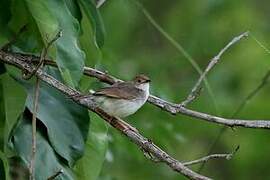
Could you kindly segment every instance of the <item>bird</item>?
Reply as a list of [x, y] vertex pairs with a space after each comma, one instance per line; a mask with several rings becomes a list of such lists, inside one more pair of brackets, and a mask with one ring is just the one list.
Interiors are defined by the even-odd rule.
[[144, 74], [140, 74], [136, 76], [130, 81], [124, 82], [117, 82], [110, 86], [99, 89], [92, 93], [92, 99], [97, 105], [100, 108], [108, 114], [116, 117], [123, 118], [129, 116], [133, 114], [144, 105], [147, 100], [149, 96], [149, 88], [151, 80]]

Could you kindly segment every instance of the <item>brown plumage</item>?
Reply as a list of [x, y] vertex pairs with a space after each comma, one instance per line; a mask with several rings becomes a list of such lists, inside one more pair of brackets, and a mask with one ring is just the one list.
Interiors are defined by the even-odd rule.
[[120, 82], [116, 83], [109, 87], [102, 88], [93, 93], [94, 96], [105, 96], [107, 97], [121, 99], [132, 100], [136, 98], [141, 97], [144, 93], [143, 89], [135, 88], [133, 87], [138, 85], [150, 82], [150, 80], [146, 75], [140, 74], [141, 75], [137, 75], [131, 82]]
[[[122, 83], [117, 83], [112, 86], [103, 88], [100, 89], [93, 94], [95, 96], [104, 96], [113, 98], [122, 99], [130, 100], [134, 99], [144, 93], [143, 90], [136, 88], [132, 87], [129, 82], [120, 82]], [[119, 88], [120, 87], [122, 88]]]

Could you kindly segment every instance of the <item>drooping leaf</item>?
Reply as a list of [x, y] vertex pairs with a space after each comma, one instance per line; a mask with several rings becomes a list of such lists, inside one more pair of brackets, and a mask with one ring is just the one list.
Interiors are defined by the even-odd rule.
[[[78, 105], [71, 100], [60, 92], [53, 88], [42, 82], [41, 82], [39, 99], [37, 116], [47, 128], [48, 134], [49, 139], [52, 146], [57, 153], [66, 160], [68, 161], [69, 166], [73, 166], [76, 161], [83, 155], [85, 144], [87, 138], [89, 127], [89, 118], [87, 109], [84, 108]], [[34, 86], [28, 82], [21, 80], [17, 79], [26, 89], [28, 94], [26, 102], [26, 105], [32, 113], [33, 106], [33, 102]], [[54, 71], [48, 69], [48, 72], [58, 79], [61, 79], [60, 75]]]
[[66, 4], [65, 0], [57, 0], [59, 1], [51, 0], [45, 1], [41, 0], [33, 1], [29, 0], [25, 0], [28, 8], [35, 21], [42, 36], [43, 40], [45, 44], [53, 38], [54, 38], [58, 31], [62, 30], [63, 36], [55, 42], [55, 49], [52, 49], [51, 54], [52, 58], [56, 60], [58, 66], [63, 78], [70, 86], [75, 87], [78, 85], [78, 82], [82, 76], [85, 56], [83, 52], [79, 47], [78, 42], [78, 38], [80, 29], [78, 20], [73, 17]]
[[[13, 37], [16, 33], [17, 34], [17, 38], [15, 42], [11, 47], [13, 52], [14, 51], [35, 54], [39, 55], [42, 48], [42, 40], [39, 33], [37, 25], [34, 22], [30, 15], [31, 15], [28, 10], [26, 6], [24, 1], [18, 0], [12, 0], [11, 11], [12, 15], [11, 19], [8, 24], [8, 26], [11, 30], [13, 33]], [[24, 31], [19, 34], [21, 35], [18, 35], [19, 31], [25, 26]]]
[[[40, 180], [47, 179], [62, 169], [63, 173], [57, 177], [58, 179], [65, 180], [73, 180], [72, 174], [70, 171], [61, 159], [56, 153], [53, 148], [48, 141], [46, 134], [45, 128], [42, 124], [38, 124], [37, 129], [36, 138], [37, 144], [36, 148], [35, 165], [35, 179]], [[23, 161], [25, 167], [29, 167], [30, 158], [31, 152], [31, 147], [32, 129], [31, 124], [32, 114], [26, 109], [24, 113], [20, 117], [17, 125], [13, 131], [12, 135], [10, 139], [10, 146]]]
[[19, 31], [22, 26], [28, 23], [29, 19], [29, 14], [26, 8], [24, 1], [18, 0], [12, 0], [11, 3], [11, 18], [9, 22], [8, 21], [8, 26], [12, 31], [17, 32]]
[[65, 0], [67, 6], [69, 10], [73, 16], [74, 17], [80, 22], [81, 22], [82, 16], [78, 3], [76, 0]]
[[88, 21], [88, 17], [84, 11], [82, 15], [81, 28], [83, 33], [81, 34], [80, 39], [81, 48], [83, 49], [86, 55], [86, 59], [85, 63], [87, 67], [88, 66], [94, 67], [101, 59], [102, 55], [101, 56], [101, 51], [96, 45], [94, 41], [89, 41], [89, 39], [94, 39], [94, 36], [92, 26], [89, 20]]
[[[84, 11], [84, 12], [87, 16], [92, 26], [94, 34], [95, 39], [95, 43], [98, 48], [101, 48], [104, 44], [104, 39], [105, 31], [103, 22], [100, 14], [94, 3], [90, 0], [79, 0], [80, 6], [82, 10], [80, 11]], [[87, 33], [89, 32], [84, 32]]]
[[79, 180], [96, 180], [101, 170], [105, 157], [108, 146], [107, 127], [104, 121], [100, 120], [98, 117], [93, 115], [91, 119], [91, 127], [89, 132], [88, 139], [86, 143], [85, 154], [82, 159], [79, 160], [76, 164], [75, 168], [76, 179]]

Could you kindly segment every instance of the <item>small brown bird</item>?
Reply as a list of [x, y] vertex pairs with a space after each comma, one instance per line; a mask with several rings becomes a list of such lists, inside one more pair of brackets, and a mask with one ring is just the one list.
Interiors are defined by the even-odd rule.
[[100, 108], [110, 115], [122, 118], [130, 115], [135, 113], [138, 109], [142, 107], [143, 105], [147, 100], [149, 96], [149, 84], [150, 80], [147, 76], [140, 74], [142, 75], [137, 75], [132, 81], [126, 82], [120, 82], [116, 83], [109, 87], [102, 88], [98, 90], [92, 94], [93, 99], [97, 104]]

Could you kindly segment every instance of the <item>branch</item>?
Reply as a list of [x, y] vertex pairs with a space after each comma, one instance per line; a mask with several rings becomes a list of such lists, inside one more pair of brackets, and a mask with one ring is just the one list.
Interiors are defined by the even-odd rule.
[[235, 154], [239, 149], [239, 146], [237, 146], [237, 147], [232, 153], [226, 154], [212, 154], [201, 158], [196, 160], [186, 162], [182, 163], [186, 166], [189, 166], [194, 165], [200, 163], [204, 163], [211, 159], [224, 158], [227, 160], [230, 160]]
[[[237, 116], [235, 115], [238, 115], [250, 100], [257, 95], [260, 90], [268, 83], [270, 75], [270, 70], [268, 70], [262, 79], [259, 85], [244, 98], [238, 107], [234, 112], [231, 117], [233, 118]], [[222, 136], [223, 134], [227, 129], [226, 125], [225, 127], [224, 125], [219, 131], [219, 132], [215, 139], [211, 145], [208, 152], [208, 155], [212, 153], [218, 142]], [[198, 171], [199, 172], [201, 172], [205, 164], [206, 163], [202, 163]]]
[[[32, 142], [31, 157], [29, 171], [30, 180], [34, 180], [35, 178], [35, 164], [36, 146], [36, 121], [38, 108], [38, 104], [40, 84], [40, 80], [37, 78], [36, 77], [36, 82], [35, 87], [33, 104], [34, 110], [33, 108], [32, 123]], [[46, 56], [46, 52], [45, 48], [43, 48], [41, 53], [39, 63], [43, 61]], [[29, 77], [29, 79], [36, 73], [34, 72], [43, 64], [41, 63], [40, 65], [36, 67], [36, 69], [29, 74], [31, 76], [27, 76], [27, 74], [22, 74], [28, 79]]]
[[[41, 80], [53, 87], [57, 89], [66, 95], [75, 102], [80, 105], [87, 108], [98, 115], [112, 126], [129, 138], [135, 144], [146, 152], [148, 152], [161, 162], [167, 164], [170, 168], [179, 173], [191, 179], [198, 180], [209, 180], [210, 178], [204, 176], [197, 173], [186, 167], [180, 162], [172, 157], [156, 145], [150, 140], [144, 137], [138, 132], [131, 130], [124, 124], [115, 117], [109, 115], [99, 108], [97, 106], [92, 100], [92, 98], [77, 98], [83, 96], [80, 92], [65, 85], [46, 73], [42, 70], [38, 69], [35, 75]], [[2, 62], [12, 65], [18, 68], [26, 70], [30, 72], [34, 70], [35, 68], [34, 64], [25, 61], [25, 58], [18, 58], [18, 54], [12, 55], [14, 54], [3, 52], [5, 51], [0, 51], [0, 58]]]
[[198, 95], [198, 91], [199, 92], [201, 88], [201, 84], [203, 80], [209, 72], [219, 61], [222, 55], [233, 45], [239, 41], [243, 38], [248, 36], [248, 32], [245, 32], [240, 35], [235, 37], [222, 49], [221, 50], [215, 57], [211, 59], [209, 63], [204, 72], [203, 72], [198, 80], [192, 89], [190, 93], [187, 97], [181, 104], [181, 105], [185, 107], [186, 106], [194, 100], [195, 100]]
[[[184, 107], [180, 104], [172, 103], [155, 96], [151, 95], [150, 95], [148, 99], [148, 102], [174, 115], [178, 114], [182, 114], [187, 116], [192, 117], [209, 122], [224, 125], [231, 127], [257, 128], [270, 129], [270, 121], [268, 120], [251, 120], [233, 119], [225, 118], [216, 116], [201, 112], [189, 109], [185, 107]], [[110, 84], [114, 84], [116, 82], [123, 81], [119, 79], [101, 71], [88, 67], [84, 67], [84, 74], [88, 76], [97, 78], [98, 79], [102, 82]], [[27, 62], [29, 63], [34, 61], [34, 62], [38, 61], [39, 58], [36, 56], [17, 53], [9, 53], [1, 51], [0, 52], [0, 59], [3, 59], [4, 56], [10, 55], [15, 58], [21, 60], [19, 61]], [[57, 67], [56, 63], [52, 61], [47, 59], [44, 63], [52, 66]]]
[[[32, 123], [32, 148], [30, 164], [30, 180], [35, 180], [35, 163], [36, 145], [36, 122], [38, 107], [39, 92], [40, 86], [40, 82], [39, 78], [36, 78], [35, 91], [33, 104], [34, 110], [33, 108]], [[46, 58], [48, 51], [50, 47], [56, 40], [62, 36], [62, 32], [60, 30], [53, 39], [48, 42], [42, 50], [39, 61], [38, 65], [35, 68], [35, 69], [28, 74], [26, 73], [25, 75], [23, 72], [23, 78], [27, 79], [27, 80], [31, 78], [36, 73], [39, 68], [43, 66], [44, 59]]]
[[[31, 157], [29, 171], [30, 180], [34, 180], [35, 178], [35, 163], [36, 145], [36, 122], [38, 106], [39, 93], [40, 83], [39, 79], [37, 77], [35, 87], [35, 91], [33, 104], [34, 110], [33, 108], [32, 123], [32, 142]], [[41, 59], [42, 61], [43, 53], [44, 51], [42, 50]]]

